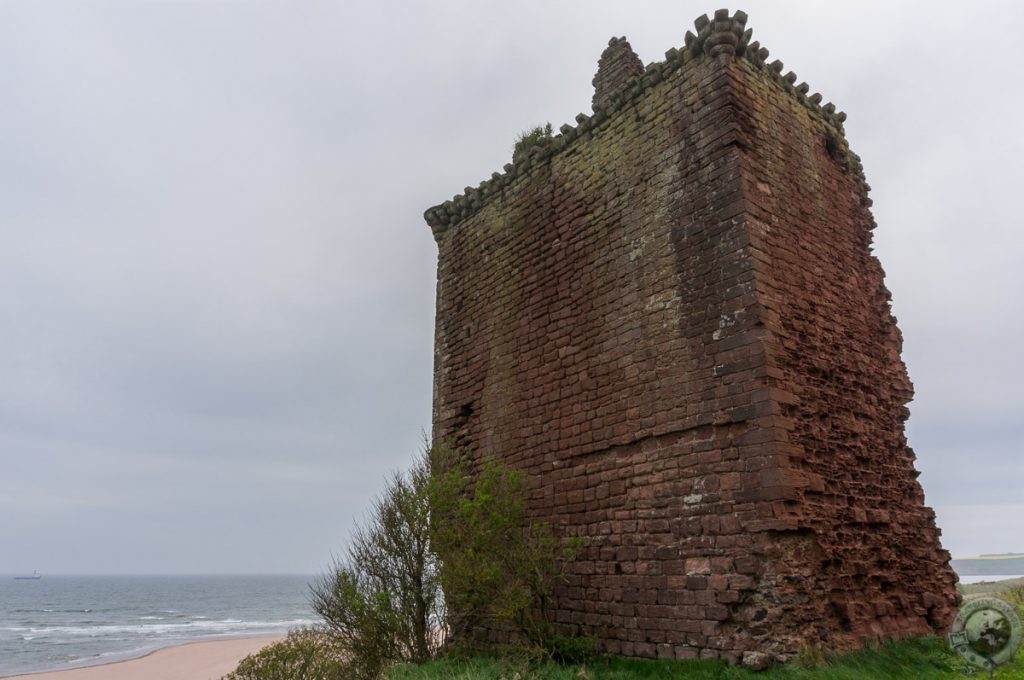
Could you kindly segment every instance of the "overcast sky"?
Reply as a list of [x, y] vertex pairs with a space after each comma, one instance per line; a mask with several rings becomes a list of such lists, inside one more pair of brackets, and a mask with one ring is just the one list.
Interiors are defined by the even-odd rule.
[[[563, 124], [590, 107], [592, 74], [610, 36], [626, 35], [645, 63], [660, 59], [712, 5], [676, 0], [657, 2], [47, 2], [0, 2], [0, 573], [317, 572], [329, 562], [389, 470], [406, 466], [430, 426], [435, 246], [421, 213], [508, 163], [516, 133], [537, 123]], [[905, 341], [904, 357], [917, 390], [908, 427], [926, 493], [954, 555], [1024, 549], [1024, 363], [1022, 356], [1024, 134], [1018, 27], [1024, 23], [1021, 3], [779, 3], [746, 0], [755, 39], [848, 115], [847, 134], [873, 188], [876, 243]]]

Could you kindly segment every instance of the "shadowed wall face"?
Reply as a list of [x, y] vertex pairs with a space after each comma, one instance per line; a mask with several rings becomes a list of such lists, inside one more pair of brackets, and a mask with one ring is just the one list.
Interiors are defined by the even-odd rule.
[[875, 636], [930, 632], [947, 626], [956, 602], [954, 579], [921, 492], [902, 430], [911, 393], [879, 264], [869, 251], [872, 222], [859, 162], [845, 147], [841, 116], [763, 62], [767, 55], [744, 33], [744, 14], [697, 20], [698, 33], [641, 76], [621, 79], [624, 67], [639, 62], [624, 39], [614, 39], [600, 61], [594, 113], [469, 193], [426, 212], [439, 246], [433, 435], [526, 470], [533, 481], [528, 511], [566, 532], [587, 537], [587, 546], [558, 595], [556, 622], [569, 632], [597, 635], [609, 653], [674, 658], [720, 657], [757, 666], [772, 657], [786, 658], [806, 643], [849, 647]]

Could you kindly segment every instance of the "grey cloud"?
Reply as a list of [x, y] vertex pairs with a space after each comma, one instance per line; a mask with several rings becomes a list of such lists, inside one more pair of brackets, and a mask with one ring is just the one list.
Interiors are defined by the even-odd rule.
[[[590, 106], [590, 79], [609, 36], [626, 34], [645, 62], [657, 60], [709, 6], [678, 2], [624, 3], [112, 2], [0, 4], [0, 296], [0, 539], [0, 572], [37, 568], [47, 571], [317, 571], [339, 546], [387, 470], [406, 464], [429, 426], [435, 248], [421, 213], [507, 163], [516, 133], [536, 123], [562, 124]], [[850, 116], [846, 127], [874, 188], [877, 245], [905, 337], [905, 356], [918, 391], [909, 430], [930, 502], [941, 506], [1019, 501], [1021, 431], [1012, 427], [1019, 409], [1022, 277], [1014, 263], [1022, 245], [1013, 199], [1021, 182], [1022, 135], [1009, 121], [1020, 108], [1011, 40], [965, 45], [966, 16], [1024, 19], [1013, 2], [964, 7], [882, 3], [846, 7], [746, 2], [755, 37]], [[945, 541], [966, 544], [961, 522]]]

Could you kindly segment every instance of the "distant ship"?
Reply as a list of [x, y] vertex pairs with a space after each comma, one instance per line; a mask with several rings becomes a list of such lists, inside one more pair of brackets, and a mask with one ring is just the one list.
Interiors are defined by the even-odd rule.
[[15, 580], [38, 580], [42, 578], [42, 575], [37, 572], [39, 571], [34, 571], [32, 575], [14, 576]]

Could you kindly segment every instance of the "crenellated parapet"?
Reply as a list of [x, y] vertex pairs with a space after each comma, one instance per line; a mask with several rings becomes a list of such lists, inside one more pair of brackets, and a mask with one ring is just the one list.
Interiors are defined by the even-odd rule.
[[728, 55], [743, 56], [752, 34], [751, 29], [744, 29], [748, 16], [744, 11], [737, 11], [730, 17], [727, 9], [716, 10], [713, 21], [705, 14], [695, 20], [696, 35], [688, 31], [685, 36], [685, 46], [695, 55], [705, 54], [712, 57], [724, 54]]
[[684, 65], [706, 59], [743, 59], [761, 71], [832, 129], [828, 152], [859, 179], [864, 189], [864, 203], [871, 205], [859, 158], [847, 148], [843, 124], [847, 116], [830, 102], [823, 104], [822, 94], [810, 92], [810, 85], [800, 81], [794, 72], [785, 70], [781, 60], [769, 61], [769, 50], [756, 41], [751, 42], [752, 30], [746, 27], [748, 14], [738, 10], [730, 16], [728, 10], [720, 9], [711, 17], [703, 15], [694, 21], [695, 33], [687, 31], [682, 49], [674, 47], [665, 52], [665, 61], [651, 63], [644, 67], [624, 36], [612, 38], [600, 58], [598, 71], [594, 79], [593, 115], [581, 113], [575, 117], [575, 124], [564, 124], [548, 144], [536, 146], [475, 187], [467, 187], [451, 199], [428, 209], [423, 216], [436, 237], [476, 212], [518, 179], [574, 143], [576, 139], [606, 126], [617, 113]]
[[592, 103], [593, 109], [607, 108], [613, 98], [631, 79], [642, 75], [644, 71], [643, 63], [631, 47], [625, 37], [613, 37], [600, 57], [598, 70], [592, 82], [594, 89]]

